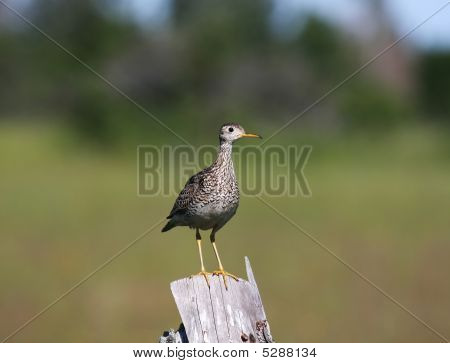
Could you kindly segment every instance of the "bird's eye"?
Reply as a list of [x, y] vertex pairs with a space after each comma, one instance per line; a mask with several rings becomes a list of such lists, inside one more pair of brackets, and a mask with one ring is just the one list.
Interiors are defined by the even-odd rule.
[[231, 126], [228, 130], [229, 132], [233, 132], [234, 130]]

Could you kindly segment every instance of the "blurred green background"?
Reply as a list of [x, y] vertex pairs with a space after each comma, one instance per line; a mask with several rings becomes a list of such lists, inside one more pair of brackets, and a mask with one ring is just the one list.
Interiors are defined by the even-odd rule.
[[[227, 120], [238, 121], [248, 130], [268, 136], [371, 58], [442, 5], [439, 1], [420, 3], [339, 0], [313, 7], [311, 1], [189, 0], [154, 1], [22, 0], [7, 3], [195, 146], [216, 143], [218, 127]], [[169, 212], [175, 197], [138, 197], [136, 190], [136, 148], [138, 144], [179, 145], [179, 140], [0, 3], [0, 236], [0, 335], [2, 339]], [[444, 10], [268, 143], [280, 145], [313, 145], [313, 151], [305, 171], [313, 197], [263, 197], [442, 334], [450, 336], [449, 242], [450, 198], [450, 54], [449, 9]], [[216, 237], [226, 269], [244, 277], [244, 255], [250, 256], [275, 339], [280, 342], [432, 342], [440, 339], [255, 199], [243, 196], [237, 216]], [[16, 342], [154, 342], [165, 329], [178, 326], [179, 318], [169, 290], [169, 282], [198, 271], [198, 258], [193, 232], [180, 228], [163, 235], [160, 227], [14, 337]], [[209, 243], [205, 243], [206, 265], [211, 271], [216, 265]]]

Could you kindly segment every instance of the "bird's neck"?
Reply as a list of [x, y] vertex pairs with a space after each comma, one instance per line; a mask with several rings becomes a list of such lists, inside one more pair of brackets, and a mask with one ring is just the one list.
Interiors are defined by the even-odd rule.
[[229, 168], [234, 171], [233, 163], [232, 158], [232, 144], [228, 142], [221, 142], [220, 145], [218, 155], [216, 160], [214, 163], [215, 166], [219, 168]]

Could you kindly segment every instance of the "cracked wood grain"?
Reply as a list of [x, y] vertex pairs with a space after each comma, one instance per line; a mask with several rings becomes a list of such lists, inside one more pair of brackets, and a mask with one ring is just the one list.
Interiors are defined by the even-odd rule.
[[222, 277], [216, 276], [209, 276], [209, 287], [204, 277], [198, 275], [178, 280], [171, 283], [171, 289], [182, 320], [187, 338], [189, 342], [272, 342], [270, 330], [259, 292], [250, 263], [246, 256], [245, 261], [248, 281], [241, 279], [237, 281], [228, 277], [228, 289], [225, 288]]

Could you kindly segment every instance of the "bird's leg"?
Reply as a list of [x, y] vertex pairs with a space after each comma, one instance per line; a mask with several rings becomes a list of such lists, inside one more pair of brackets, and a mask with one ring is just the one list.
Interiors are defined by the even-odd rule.
[[205, 269], [203, 259], [201, 244], [201, 237], [198, 229], [197, 228], [196, 234], [196, 238], [198, 246], [199, 254], [201, 265], [201, 271], [204, 272], [205, 272]]
[[199, 232], [199, 230], [197, 227], [196, 232], [196, 237], [199, 253], [201, 265], [201, 271], [197, 274], [199, 275], [203, 275], [205, 278], [208, 285], [209, 286], [210, 286], [208, 276], [208, 272], [206, 272], [204, 265], [202, 252], [201, 243], [201, 236]]
[[232, 274], [225, 271], [222, 264], [215, 242], [215, 239], [213, 234], [211, 234], [211, 242], [217, 259], [219, 266], [219, 270], [217, 270], [213, 271], [213, 275], [218, 275], [216, 276], [222, 275], [224, 280], [224, 284], [226, 289], [228, 289], [226, 276], [228, 276], [232, 278], [237, 281], [240, 279], [236, 276]]

